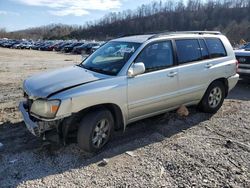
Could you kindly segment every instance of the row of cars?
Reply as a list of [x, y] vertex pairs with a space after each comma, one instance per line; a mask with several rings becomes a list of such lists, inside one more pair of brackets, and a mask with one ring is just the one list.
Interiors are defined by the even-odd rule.
[[92, 53], [101, 46], [104, 42], [100, 42], [74, 41], [39, 41], [21, 40], [1, 39], [0, 40], [0, 47], [10, 48], [17, 49], [29, 49], [45, 51], [58, 51], [66, 53], [81, 54], [85, 53], [86, 54], [90, 54]]
[[244, 78], [249, 78], [250, 80], [250, 42], [245, 44], [239, 48], [234, 50], [235, 54], [236, 57], [239, 63], [238, 72], [239, 75]]

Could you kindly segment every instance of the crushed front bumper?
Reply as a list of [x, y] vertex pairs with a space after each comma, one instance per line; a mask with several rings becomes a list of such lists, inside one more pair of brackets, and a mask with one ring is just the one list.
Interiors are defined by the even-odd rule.
[[25, 123], [27, 128], [34, 136], [38, 136], [39, 138], [40, 134], [39, 129], [38, 127], [38, 124], [36, 122], [32, 121], [29, 114], [25, 108], [25, 104], [27, 103], [24, 102], [20, 102], [19, 107], [20, 112], [22, 113], [23, 119]]
[[[43, 139], [47, 139], [46, 140], [50, 139], [56, 135], [58, 136], [58, 127], [62, 120], [44, 121], [30, 116], [28, 110], [28, 106], [26, 101], [22, 101], [24, 102], [20, 102], [19, 107], [20, 112], [22, 113], [23, 119], [25, 123], [27, 128], [34, 136], [41, 137], [42, 135]], [[55, 140], [54, 138], [51, 140]], [[59, 139], [58, 137], [57, 139]]]

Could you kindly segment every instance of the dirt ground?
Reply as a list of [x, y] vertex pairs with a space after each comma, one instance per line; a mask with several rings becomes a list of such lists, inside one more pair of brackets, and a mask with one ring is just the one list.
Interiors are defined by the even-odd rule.
[[81, 56], [70, 55], [53, 52], [45, 52], [25, 50], [0, 49], [0, 141], [3, 145], [0, 149], [0, 187], [226, 187], [250, 187], [250, 81], [240, 81], [230, 94], [219, 111], [213, 115], [198, 112], [195, 108], [189, 108], [191, 114], [186, 118], [180, 118], [173, 112], [141, 121], [129, 126], [124, 133], [122, 131], [115, 133], [114, 137], [102, 152], [93, 156], [87, 155], [79, 149], [75, 143], [56, 149], [43, 144], [40, 140], [32, 136], [27, 130], [17, 109], [17, 105], [22, 98], [22, 81], [27, 77], [39, 72], [79, 63]]

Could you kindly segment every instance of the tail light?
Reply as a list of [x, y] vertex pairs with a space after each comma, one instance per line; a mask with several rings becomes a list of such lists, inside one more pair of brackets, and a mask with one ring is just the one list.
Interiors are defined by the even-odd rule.
[[238, 72], [239, 66], [239, 62], [240, 61], [236, 60], [236, 74]]

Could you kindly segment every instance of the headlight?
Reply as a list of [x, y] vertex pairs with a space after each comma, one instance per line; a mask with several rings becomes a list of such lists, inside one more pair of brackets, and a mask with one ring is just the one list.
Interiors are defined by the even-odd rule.
[[238, 59], [239, 63], [245, 63], [246, 62], [246, 58], [242, 57], [241, 57]]
[[39, 100], [35, 100], [32, 105], [30, 110], [31, 112], [32, 113], [39, 116], [47, 118], [54, 118], [58, 110], [60, 105], [60, 101], [58, 100], [47, 100], [37, 99]]

